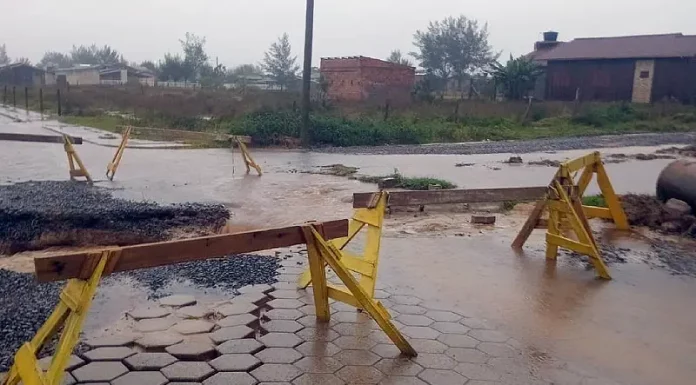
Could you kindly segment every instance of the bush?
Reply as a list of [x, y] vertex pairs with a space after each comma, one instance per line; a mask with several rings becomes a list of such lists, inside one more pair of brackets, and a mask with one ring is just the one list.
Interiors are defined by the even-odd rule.
[[598, 127], [605, 127], [614, 124], [633, 121], [644, 118], [644, 114], [638, 111], [632, 104], [626, 103], [619, 104], [614, 104], [598, 106], [589, 106], [571, 119], [575, 123], [588, 125]]

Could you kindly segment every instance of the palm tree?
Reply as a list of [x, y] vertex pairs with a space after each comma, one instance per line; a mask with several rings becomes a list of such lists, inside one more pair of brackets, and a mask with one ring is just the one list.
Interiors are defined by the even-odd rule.
[[536, 79], [543, 73], [543, 69], [526, 57], [522, 56], [515, 58], [511, 55], [505, 66], [495, 61], [486, 72], [490, 74], [495, 80], [497, 85], [503, 88], [505, 98], [513, 100], [518, 100], [523, 98], [528, 95], [529, 91], [533, 90], [535, 85]]

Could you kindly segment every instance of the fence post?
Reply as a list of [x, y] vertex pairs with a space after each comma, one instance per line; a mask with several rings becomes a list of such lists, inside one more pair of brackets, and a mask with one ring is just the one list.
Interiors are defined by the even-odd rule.
[[25, 100], [25, 111], [28, 116], [29, 113], [29, 106], [28, 91], [28, 87], [26, 87], [24, 88]]
[[3, 98], [3, 105], [6, 105], [7, 103], [7, 85], [4, 85]]
[[57, 110], [58, 116], [62, 116], [61, 106], [61, 102], [60, 89], [57, 89]]
[[12, 87], [13, 97], [13, 107], [16, 108], [16, 86], [14, 86]]
[[39, 90], [39, 107], [42, 118], [43, 120], [43, 112], [44, 108], [43, 103], [43, 90], [41, 87]]
[[385, 104], [384, 117], [384, 121], [387, 121], [389, 117], [390, 108], [390, 104], [389, 100], [386, 100]]

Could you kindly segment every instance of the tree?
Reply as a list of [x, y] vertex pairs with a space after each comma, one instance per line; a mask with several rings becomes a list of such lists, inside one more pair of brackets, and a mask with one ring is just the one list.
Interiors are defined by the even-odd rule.
[[221, 87], [224, 83], [227, 76], [227, 70], [225, 66], [221, 64], [218, 64], [214, 67], [206, 63], [206, 64], [201, 67], [200, 80], [202, 86], [213, 87]]
[[159, 75], [158, 76], [159, 80], [166, 81], [179, 81], [188, 80], [188, 76], [190, 76], [190, 68], [185, 63], [181, 56], [177, 54], [173, 55], [168, 53], [164, 55], [164, 60], [159, 63], [158, 70]]
[[496, 84], [501, 87], [506, 98], [515, 100], [524, 98], [530, 91], [534, 89], [536, 79], [542, 74], [543, 70], [528, 58], [524, 56], [513, 58], [511, 54], [505, 66], [497, 62], [492, 63], [487, 71], [495, 80]]
[[95, 65], [109, 65], [121, 63], [126, 59], [117, 51], [106, 45], [100, 48], [95, 44], [88, 46], [81, 45], [77, 46], [73, 45], [70, 55], [72, 62], [76, 65], [80, 64]]
[[4, 44], [0, 45], [0, 65], [4, 65], [9, 64], [10, 60], [8, 54], [7, 56], [6, 46], [7, 45]]
[[70, 56], [59, 52], [53, 51], [49, 51], [44, 54], [42, 58], [38, 64], [41, 67], [46, 68], [50, 67], [55, 68], [67, 68], [72, 66], [73, 64], [72, 60]]
[[207, 65], [208, 60], [208, 56], [205, 52], [204, 46], [206, 42], [205, 37], [200, 37], [192, 33], [186, 32], [184, 40], [180, 40], [184, 54], [184, 61], [190, 74], [186, 79], [193, 80], [201, 75], [201, 71], [204, 65]]
[[243, 64], [238, 66], [237, 66], [230, 70], [230, 75], [238, 77], [240, 76], [259, 75], [263, 75], [263, 69], [256, 65], [252, 64]]
[[153, 73], [157, 73], [157, 67], [155, 63], [151, 61], [147, 60], [142, 62], [141, 62], [139, 66], [145, 68], [146, 68], [152, 72]]
[[15, 59], [14, 63], [22, 64], [31, 65], [31, 60], [26, 57], [18, 57], [20, 58]]
[[482, 70], [497, 59], [498, 54], [494, 53], [488, 41], [487, 23], [480, 27], [476, 20], [469, 19], [462, 15], [457, 18], [448, 17], [441, 21], [430, 22], [427, 31], [417, 31], [414, 36], [414, 44], [420, 51], [411, 54], [420, 61], [421, 66], [427, 69], [431, 69], [433, 73], [445, 81], [452, 77], [457, 80], [460, 91], [466, 78]]
[[291, 47], [288, 34], [284, 33], [278, 40], [271, 45], [269, 49], [264, 55], [264, 59], [262, 66], [268, 75], [283, 89], [287, 88], [291, 83], [297, 79], [298, 75], [299, 67], [296, 63], [297, 56], [292, 56]]
[[409, 66], [413, 66], [413, 63], [407, 58], [402, 55], [401, 51], [397, 49], [398, 50], [393, 50], [389, 56], [386, 60], [386, 61], [397, 64]]

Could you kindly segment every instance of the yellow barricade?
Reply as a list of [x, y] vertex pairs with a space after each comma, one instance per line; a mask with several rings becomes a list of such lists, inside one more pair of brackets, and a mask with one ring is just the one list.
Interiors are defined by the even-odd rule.
[[92, 179], [90, 175], [77, 153], [73, 146], [71, 138], [65, 134], [63, 136], [64, 145], [64, 149], [67, 155], [68, 159], [70, 179], [75, 181], [77, 177], [85, 177], [89, 183], [93, 183]]
[[125, 129], [122, 135], [122, 140], [111, 162], [107, 165], [107, 169], [106, 174], [107, 178], [112, 181], [119, 166], [129, 138], [133, 128], [129, 126], [125, 128]]

